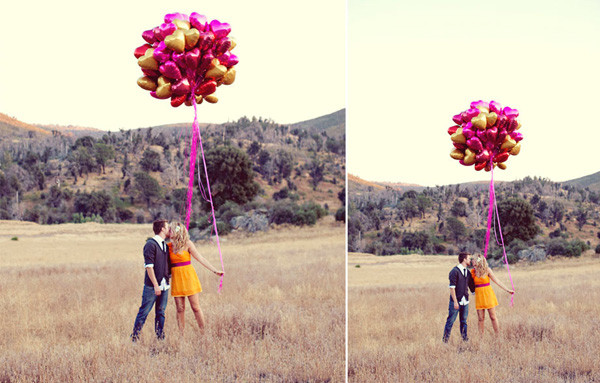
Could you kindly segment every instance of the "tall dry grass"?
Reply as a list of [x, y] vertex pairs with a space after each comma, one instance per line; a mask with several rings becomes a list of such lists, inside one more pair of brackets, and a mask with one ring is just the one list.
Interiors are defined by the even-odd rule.
[[[311, 228], [276, 230], [250, 237], [226, 237], [222, 244], [226, 272], [223, 294], [217, 294], [218, 278], [193, 262], [203, 286], [200, 302], [207, 321], [205, 333], [200, 335], [188, 304], [186, 312], [186, 329], [183, 339], [178, 336], [174, 301], [170, 296], [167, 308], [166, 340], [158, 343], [153, 335], [154, 311], [148, 316], [140, 342], [131, 344], [129, 337], [141, 299], [144, 272], [142, 250], [145, 239], [151, 235], [151, 225], [100, 225], [96, 224], [44, 226], [4, 221], [0, 226], [0, 382], [341, 382], [345, 375], [344, 345], [345, 323], [344, 227], [330, 221]], [[199, 243], [199, 250], [215, 266], [220, 265], [216, 246]]]
[[[511, 268], [516, 290], [515, 303], [511, 309], [509, 295], [492, 283], [500, 304], [496, 311], [500, 326], [500, 335], [495, 338], [488, 316], [485, 322], [485, 332], [482, 338], [478, 332], [476, 309], [471, 305], [468, 319], [469, 343], [462, 343], [459, 332], [459, 320], [455, 322], [449, 343], [445, 344], [441, 341], [449, 300], [447, 277], [449, 271], [457, 261], [455, 257], [424, 256], [406, 256], [378, 257], [349, 253], [349, 287], [348, 308], [349, 346], [348, 382], [587, 382], [600, 381], [600, 259], [589, 256], [578, 259], [555, 260], [536, 265], [516, 265]], [[495, 274], [508, 286], [509, 280], [506, 271], [498, 270]]]

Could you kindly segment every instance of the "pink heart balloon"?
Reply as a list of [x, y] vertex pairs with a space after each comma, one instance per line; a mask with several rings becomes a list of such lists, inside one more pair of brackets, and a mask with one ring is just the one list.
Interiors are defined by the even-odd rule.
[[200, 61], [200, 64], [197, 71], [198, 75], [204, 76], [206, 72], [210, 67], [212, 61], [215, 57], [214, 56], [211, 52], [208, 52], [203, 55]]
[[465, 137], [468, 140], [474, 137], [476, 133], [475, 132], [471, 127], [464, 127], [462, 131], [462, 133]]
[[229, 57], [228, 58], [227, 64], [223, 64], [225, 65], [229, 68], [230, 68], [238, 64], [239, 60], [237, 56], [234, 54], [230, 54], [232, 53], [228, 52], [225, 54]]
[[211, 49], [214, 41], [215, 40], [215, 36], [212, 32], [208, 31], [206, 32], [201, 32], [199, 38], [198, 43], [198, 47], [203, 51], [207, 51]]
[[219, 39], [216, 43], [216, 47], [214, 50], [215, 55], [220, 56], [224, 54], [228, 51], [231, 46], [231, 40], [227, 38]]
[[196, 71], [200, 61], [200, 49], [197, 47], [186, 53], [185, 54], [185, 64], [187, 68], [191, 70]]
[[496, 140], [496, 144], [497, 146], [501, 146], [503, 144], [508, 133], [506, 129], [502, 129], [498, 131], [497, 139]]
[[152, 44], [157, 41], [156, 40], [154, 33], [155, 32], [151, 29], [149, 30], [147, 30], [142, 33], [142, 36], [144, 40], [151, 44]]
[[489, 111], [497, 114], [500, 115], [502, 111], [502, 106], [501, 104], [497, 102], [492, 100], [489, 104]]
[[471, 103], [470, 106], [471, 108], [475, 108], [482, 107], [487, 109], [488, 107], [489, 109], [489, 103], [482, 100], [478, 100]]
[[462, 144], [454, 142], [453, 143], [453, 144], [456, 149], [463, 150], [467, 148], [467, 145], [466, 144]]
[[167, 47], [164, 41], [161, 41], [157, 46], [154, 51], [153, 56], [158, 62], [163, 63], [169, 60], [170, 60], [172, 51], [168, 48]]
[[181, 71], [185, 72], [187, 68], [187, 65], [185, 59], [185, 53], [181, 53], [173, 52], [172, 57], [173, 61], [176, 63], [180, 70]]
[[514, 132], [510, 133], [510, 136], [517, 142], [521, 141], [523, 138], [523, 134], [518, 131], [512, 131]]
[[492, 145], [494, 145], [498, 133], [498, 129], [494, 126], [492, 127], [490, 127], [485, 130], [486, 137], [486, 141]]
[[473, 137], [467, 141], [467, 146], [471, 149], [476, 152], [480, 152], [483, 151], [483, 146], [481, 142], [477, 137]]
[[518, 126], [518, 121], [515, 119], [510, 119], [512, 120], [507, 120], [507, 129], [509, 133], [512, 133]]
[[481, 111], [478, 109], [474, 108], [470, 108], [470, 109], [466, 111], [466, 117], [468, 121], [472, 121], [470, 120], [474, 117], [477, 117]]
[[185, 95], [189, 93], [191, 89], [190, 84], [188, 80], [184, 78], [172, 85], [171, 88], [172, 93], [174, 96], [178, 96]]
[[178, 80], [182, 78], [182, 75], [176, 63], [172, 61], [167, 61], [159, 67], [159, 69], [160, 73], [167, 77], [172, 78], [170, 79]]
[[210, 23], [210, 28], [215, 35], [216, 38], [218, 39], [222, 38], [226, 36], [230, 33], [231, 29], [230, 25], [227, 23], [221, 23], [220, 21], [216, 20], [212, 20]]
[[169, 14], [166, 14], [164, 18], [164, 22], [167, 23], [171, 23], [176, 19], [187, 21], [189, 21], [189, 17], [185, 14], [179, 13], [173, 13]]
[[459, 114], [454, 115], [452, 118], [453, 122], [454, 122], [459, 125], [463, 123], [462, 114], [459, 113]]
[[177, 30], [177, 26], [175, 24], [169, 23], [162, 23], [158, 28], [159, 32], [157, 37], [155, 33], [155, 36], [159, 41], [163, 41], [166, 37], [172, 34]]
[[153, 78], [157, 78], [160, 76], [160, 72], [159, 71], [144, 69], [142, 69], [143, 74], [146, 76]]
[[488, 150], [483, 150], [482, 152], [476, 155], [476, 162], [481, 163], [483, 162], [487, 162], [490, 158], [490, 154]]
[[519, 113], [517, 109], [513, 109], [509, 107], [505, 107], [503, 110], [503, 114], [507, 116], [510, 119], [514, 119], [518, 117], [519, 115]]
[[203, 15], [201, 15], [195, 12], [193, 12], [189, 17], [190, 24], [199, 31], [203, 33], [206, 29], [207, 23], [207, 18]]

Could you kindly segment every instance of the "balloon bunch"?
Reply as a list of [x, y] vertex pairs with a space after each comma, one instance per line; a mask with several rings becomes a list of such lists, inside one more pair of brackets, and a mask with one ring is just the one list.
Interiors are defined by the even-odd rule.
[[483, 169], [487, 171], [492, 170], [492, 166], [497, 166], [501, 169], [506, 169], [506, 162], [510, 155], [519, 155], [523, 135], [518, 131], [522, 125], [516, 120], [519, 114], [518, 110], [507, 107], [503, 107], [496, 101], [487, 102], [480, 100], [471, 103], [469, 109], [452, 117], [457, 125], [450, 127], [448, 131], [455, 148], [450, 154], [452, 158], [457, 160], [463, 165], [468, 166], [475, 165], [475, 170], [479, 171]]
[[213, 20], [209, 22], [205, 16], [194, 12], [189, 15], [178, 13], [165, 15], [163, 24], [142, 33], [142, 37], [147, 43], [135, 49], [134, 54], [144, 75], [136, 81], [140, 87], [151, 92], [151, 96], [160, 99], [171, 99], [171, 106], [177, 107], [184, 103], [189, 106], [194, 102], [199, 104], [204, 100], [210, 103], [216, 103], [219, 99], [213, 95], [221, 84], [229, 85], [234, 82], [236, 73], [234, 67], [238, 62], [238, 58], [230, 52], [236, 45], [233, 39], [228, 36], [231, 30], [230, 24]]

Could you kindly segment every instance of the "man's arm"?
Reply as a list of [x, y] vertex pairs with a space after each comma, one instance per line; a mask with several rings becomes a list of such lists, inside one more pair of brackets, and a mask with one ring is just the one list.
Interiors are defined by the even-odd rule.
[[159, 296], [161, 295], [161, 291], [155, 275], [154, 268], [154, 263], [156, 258], [156, 254], [157, 246], [151, 243], [147, 242], [143, 249], [145, 266], [148, 276], [152, 283], [154, 287], [155, 295]]
[[453, 301], [454, 303], [454, 309], [459, 309], [459, 306], [456, 295], [455, 287], [451, 287], [450, 289], [450, 293]]
[[459, 309], [459, 307], [456, 295], [456, 290], [455, 290], [458, 280], [458, 275], [456, 269], [452, 269], [450, 273], [449, 274], [449, 281], [450, 285], [449, 286], [450, 290], [450, 294], [454, 303], [454, 307], [455, 309]]
[[155, 275], [153, 266], [147, 266], [146, 269], [148, 275], [154, 287], [155, 294], [156, 296], [160, 296], [162, 292], [161, 291]]

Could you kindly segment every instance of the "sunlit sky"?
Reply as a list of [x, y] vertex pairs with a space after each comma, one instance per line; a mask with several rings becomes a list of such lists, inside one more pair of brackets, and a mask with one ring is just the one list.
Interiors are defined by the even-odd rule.
[[193, 108], [182, 106], [176, 109], [171, 107], [168, 100], [157, 100], [136, 85], [136, 79], [142, 75], [133, 53], [135, 48], [145, 43], [141, 36], [142, 32], [161, 24], [166, 13], [180, 12], [189, 14], [194, 11], [230, 24], [238, 46], [232, 51], [239, 57], [236, 82], [232, 85], [219, 87], [215, 95], [220, 98], [217, 104], [201, 104], [199, 108], [201, 122], [220, 123], [246, 116], [270, 118], [279, 123], [293, 123], [329, 114], [345, 107], [345, 48], [346, 4], [344, 0], [311, 0], [292, 2], [272, 0], [184, 1], [123, 1], [109, 0], [93, 2], [68, 0], [3, 1], [0, 5], [0, 112], [28, 123], [75, 125], [110, 130], [128, 129], [193, 120]]
[[476, 172], [473, 167], [464, 167], [448, 156], [453, 147], [446, 131], [452, 124], [451, 116], [468, 108], [470, 101], [492, 99], [519, 110], [524, 138], [521, 153], [507, 161], [508, 169], [495, 171], [494, 179], [512, 180], [530, 176], [542, 176], [558, 182], [587, 175], [600, 171], [600, 122], [595, 116], [600, 103], [600, 1], [541, 1], [521, 0], [493, 1], [442, 1], [348, 0], [348, 69], [347, 156], [348, 172], [368, 180], [415, 183], [430, 186], [489, 179], [490, 173]]

